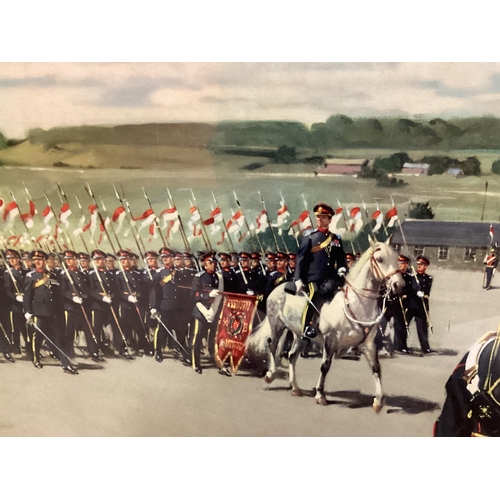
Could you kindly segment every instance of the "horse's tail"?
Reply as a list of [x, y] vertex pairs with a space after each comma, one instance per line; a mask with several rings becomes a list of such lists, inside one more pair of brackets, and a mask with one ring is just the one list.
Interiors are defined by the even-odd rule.
[[266, 317], [247, 339], [246, 344], [246, 353], [250, 356], [261, 357], [266, 355], [269, 344], [269, 342], [272, 338], [272, 331], [270, 323], [267, 315]]

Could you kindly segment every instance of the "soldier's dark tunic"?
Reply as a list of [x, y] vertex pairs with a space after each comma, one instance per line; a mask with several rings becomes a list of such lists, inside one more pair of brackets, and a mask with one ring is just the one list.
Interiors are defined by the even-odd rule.
[[124, 355], [125, 344], [119, 329], [117, 322], [119, 322], [117, 288], [115, 276], [115, 272], [106, 270], [96, 270], [94, 269], [89, 272], [89, 283], [93, 295], [97, 294], [102, 298], [105, 294], [112, 299], [112, 303], [108, 304], [96, 298], [92, 303], [92, 325], [98, 342], [98, 346], [103, 350], [105, 338], [103, 329], [106, 324], [111, 326], [113, 338], [113, 342], [117, 350]]
[[[405, 289], [407, 292], [407, 298], [403, 301], [406, 308], [406, 319], [409, 326], [412, 319], [415, 318], [418, 338], [422, 351], [430, 351], [428, 340], [428, 324], [427, 315], [429, 312], [429, 297], [433, 280], [432, 276], [425, 273], [421, 274], [418, 273], [414, 274], [406, 273], [404, 277], [405, 281]], [[424, 297], [422, 298], [417, 295], [419, 291], [423, 291]]]
[[8, 337], [10, 329], [9, 328], [9, 314], [7, 298], [5, 287], [1, 286], [0, 289], [0, 352], [3, 353], [7, 353], [7, 354], [11, 352], [11, 345]]
[[128, 298], [132, 294], [139, 300], [143, 291], [143, 281], [140, 272], [131, 270], [118, 270], [116, 274], [117, 291], [120, 302], [121, 320], [122, 328], [129, 346], [134, 347], [133, 331], [135, 331], [137, 338], [137, 345], [138, 349], [143, 349], [147, 355], [152, 355], [152, 351], [147, 332], [138, 307], [138, 304], [130, 302]]
[[232, 268], [226, 269], [222, 269], [221, 273], [224, 281], [224, 291], [234, 293], [239, 293], [239, 281], [237, 275], [236, 270]]
[[176, 330], [178, 340], [182, 345], [186, 347], [188, 346], [187, 341], [188, 331], [194, 305], [194, 301], [191, 296], [191, 289], [194, 278], [197, 272], [195, 268], [184, 268], [176, 273], [175, 281], [177, 286], [177, 300], [179, 316], [178, 321], [178, 327]]
[[210, 323], [205, 316], [200, 310], [197, 305], [199, 303], [206, 308], [210, 309], [215, 299], [208, 296], [212, 290], [218, 290], [219, 286], [219, 276], [215, 273], [210, 273], [206, 271], [202, 271], [194, 276], [192, 285], [191, 296], [195, 303], [192, 313], [192, 320], [190, 329], [191, 349], [191, 362], [194, 369], [201, 369], [200, 355], [203, 338], [209, 338], [209, 331], [216, 326], [216, 318]]
[[[162, 323], [166, 326], [165, 327], [159, 323], [155, 331], [154, 344], [154, 348], [156, 356], [162, 359], [162, 349], [166, 344], [169, 348], [178, 347], [171, 335], [174, 335], [174, 330], [178, 329], [180, 312], [178, 309], [178, 294], [175, 279], [178, 272], [174, 267], [164, 267], [156, 271], [153, 282], [153, 292], [151, 295], [151, 308], [156, 309], [160, 314]], [[168, 332], [165, 328], [168, 328]]]
[[[91, 330], [91, 315], [93, 298], [93, 294], [99, 295], [98, 292], [90, 290], [88, 278], [88, 274], [77, 269], [60, 270], [59, 278], [61, 285], [61, 292], [64, 298], [64, 308], [66, 320], [63, 346], [65, 351], [69, 355], [73, 355], [73, 348], [76, 332], [80, 331], [84, 332], [89, 354], [94, 358], [98, 358], [98, 346]], [[78, 304], [73, 301], [73, 297], [80, 297], [84, 303]], [[97, 300], [102, 299], [99, 296]]]
[[[339, 235], [332, 233], [328, 230], [317, 229], [302, 239], [297, 254], [295, 276], [295, 280], [301, 280], [306, 286], [306, 292], [310, 300], [319, 309], [324, 302], [332, 298], [343, 281], [338, 275], [338, 270], [342, 268], [347, 269], [346, 261], [341, 239]], [[304, 312], [303, 319], [303, 327], [309, 325], [314, 314], [314, 308], [308, 304]]]
[[[24, 295], [23, 305], [25, 312], [32, 314], [34, 317], [34, 322], [43, 332], [54, 343], [61, 349], [61, 344], [63, 337], [62, 325], [60, 315], [60, 310], [58, 304], [62, 304], [63, 298], [60, 288], [60, 283], [57, 276], [54, 272], [48, 271], [40, 272], [35, 270], [28, 273], [25, 278]], [[43, 335], [34, 328], [31, 331], [32, 337], [31, 341], [32, 355], [32, 359], [35, 364], [40, 362], [40, 348], [44, 339]], [[59, 359], [63, 367], [67, 368], [69, 365], [68, 359], [64, 356], [48, 342], [48, 347]]]
[[18, 294], [23, 294], [24, 288], [24, 280], [28, 271], [20, 266], [18, 270], [10, 266], [10, 271], [5, 269], [3, 276], [5, 293], [6, 293], [5, 302], [5, 306], [8, 311], [8, 324], [5, 324], [4, 327], [11, 340], [13, 352], [20, 354], [20, 338], [23, 337], [26, 346], [27, 342], [27, 335], [26, 322], [24, 316], [23, 303], [17, 300]]

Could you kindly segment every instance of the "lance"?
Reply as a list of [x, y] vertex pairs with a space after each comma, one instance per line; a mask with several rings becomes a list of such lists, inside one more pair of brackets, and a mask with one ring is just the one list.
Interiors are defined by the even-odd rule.
[[[81, 217], [83, 218], [83, 222], [85, 222], [85, 219], [86, 215], [80, 202], [78, 197], [76, 195], [75, 197], [76, 201], [80, 211]], [[98, 246], [95, 241], [91, 232], [88, 232], [89, 236], [90, 242], [94, 247]], [[81, 235], [83, 234], [83, 230], [80, 234]], [[112, 246], [112, 242], [110, 242], [111, 247]], [[83, 241], [83, 237], [82, 235], [82, 239]]]
[[32, 246], [35, 247], [34, 241], [35, 243], [35, 241], [31, 235], [29, 228], [26, 222], [22, 216], [19, 206], [12, 191], [9, 190], [10, 195], [15, 204], [16, 204], [16, 208], [18, 209], [20, 216], [26, 230]]
[[[130, 352], [126, 339], [119, 322], [115, 311], [112, 304], [109, 304], [112, 315], [117, 327], [125, 347], [126, 355], [125, 357], [128, 359], [133, 359]], [[105, 296], [109, 297], [102, 280], [102, 277], [100, 276], [100, 272], [94, 260], [92, 258], [92, 264], [94, 268], [98, 281], [103, 292]]]
[[[425, 304], [424, 297], [420, 297], [425, 314], [428, 326], [433, 334], [434, 333], [433, 328], [427, 308]], [[407, 244], [401, 222], [398, 217], [399, 226], [403, 240], [407, 253], [409, 253], [409, 248]], [[417, 278], [417, 273], [414, 266], [412, 260], [411, 266], [416, 283], [419, 291], [422, 292], [419, 282]]]
[[[146, 248], [143, 242], [139, 232], [135, 225], [134, 217], [132, 213], [130, 205], [125, 197], [123, 186], [121, 186], [122, 193], [123, 199], [119, 194], [115, 186], [114, 185], [115, 194], [122, 205], [125, 208], [130, 220], [129, 221], [131, 228], [131, 232], [140, 254], [143, 255], [140, 245], [141, 242], [145, 253], [146, 252]], [[135, 234], [137, 230], [137, 235]]]
[[[231, 252], [235, 252], [235, 250], [233, 242], [231, 236], [227, 230], [226, 227], [226, 223], [221, 209], [221, 219], [223, 224], [224, 230], [227, 234], [230, 245]], [[216, 208], [220, 208], [218, 204], [217, 200], [213, 191], [212, 192], [213, 200], [214, 200]]]
[[[108, 233], [101, 214], [96, 200], [94, 194], [91, 189], [89, 184], [87, 182], [86, 190], [88, 194], [92, 199], [97, 208], [97, 212], [100, 220], [105, 230], [106, 235], [111, 245], [111, 240]], [[149, 338], [145, 328], [143, 319], [138, 306], [137, 302], [134, 302], [135, 309], [139, 317], [140, 322], [147, 345], [149, 345]], [[118, 259], [118, 263], [126, 284], [129, 295], [136, 296], [132, 291], [127, 275], [119, 258]], [[111, 226], [112, 230], [116, 240], [121, 248], [121, 246], [118, 239], [113, 227]], [[113, 254], [117, 255], [117, 252], [112, 245]]]
[[[305, 209], [306, 210], [309, 212], [309, 210], [306, 199], [305, 198], [304, 193], [301, 194], [302, 197]], [[314, 222], [312, 217], [309, 217], [311, 221], [311, 224], [314, 230]]]
[[[54, 237], [52, 238], [53, 242], [53, 250], [56, 250], [56, 245], [61, 253], [63, 251], [61, 246], [58, 240], [58, 238]], [[57, 222], [57, 218], [55, 214], [49, 199], [45, 191], [44, 190], [44, 195], [46, 199], [49, 208], [55, 219]], [[48, 238], [46, 242], [47, 248], [51, 248], [49, 246], [49, 241]], [[56, 226], [55, 229], [57, 233], [58, 231], [58, 225], [56, 221]]]
[[[233, 191], [233, 194], [236, 202], [239, 208], [243, 215], [246, 227], [248, 232], [250, 236], [250, 240], [252, 245], [252, 249], [255, 253], [256, 249], [256, 248], [254, 240], [254, 235], [253, 235], [248, 223], [246, 215], [244, 213], [235, 191]], [[264, 253], [264, 249], [256, 232], [255, 235], [261, 251], [261, 253]]]
[[88, 328], [95, 343], [98, 350], [98, 354], [100, 357], [104, 356], [98, 345], [97, 339], [91, 323], [86, 312], [83, 304], [83, 299], [81, 297], [80, 293], [77, 289], [73, 279], [65, 263], [63, 258], [60, 261], [64, 272], [67, 278], [71, 288], [74, 296], [79, 297], [82, 301], [82, 303], [79, 304], [81, 308], [84, 317]]
[[265, 213], [268, 224], [269, 229], [270, 228], [275, 244], [276, 251], [278, 251], [279, 247], [276, 236], [273, 229], [270, 221], [268, 215], [264, 200], [259, 190], [258, 193], [260, 197], [262, 206]]
[[[158, 223], [158, 218], [155, 214], [155, 219], [154, 219], [157, 230], [160, 235], [162, 242], [164, 246], [168, 246], [166, 241], [160, 228], [159, 221]], [[153, 212], [154, 214], [153, 208], [148, 196], [144, 187], [143, 188], [144, 195], [148, 203], [150, 208]]]
[[[62, 197], [64, 202], [70, 207], [69, 201], [64, 192], [60, 184], [58, 182], [57, 185], [59, 192]], [[72, 249], [76, 248], [73, 242], [69, 233], [69, 231], [66, 231], [66, 227], [65, 229], [66, 237], [70, 244]]]
[[[137, 237], [134, 232], [133, 221], [133, 215], [131, 211], [130, 206], [125, 198], [123, 187], [122, 186], [123, 199], [126, 205], [130, 219], [130, 223], [132, 230], [132, 234], [136, 243], [139, 253], [145, 265], [145, 268], [151, 281], [153, 280], [150, 268], [149, 267], [145, 258], [146, 249], [143, 241], [138, 230], [137, 231]], [[118, 192], [115, 187], [115, 194], [117, 195], [120, 202], [123, 207], [123, 201], [119, 196]], [[141, 242], [144, 248], [144, 253], [141, 247], [139, 241]]]
[[203, 222], [203, 217], [197, 203], [194, 193], [192, 189], [190, 189], [194, 203], [200, 217], [201, 223], [201, 229], [202, 235], [206, 248], [210, 251], [212, 251], [212, 247], [208, 237], [208, 234], [206, 233], [206, 229]]
[[[16, 296], [22, 296], [23, 294], [19, 289], [17, 282], [13, 274], [12, 269], [6, 258], [6, 253], [2, 251], [2, 256], [4, 260], [6, 268], [11, 279], [14, 285], [16, 292]], [[4, 241], [4, 245], [5, 247], [5, 242]]]
[[[289, 250], [287, 246], [286, 243], [286, 242], [283, 236], [281, 228], [280, 229], [279, 234], [280, 234], [285, 250], [288, 254]], [[283, 206], [286, 206], [283, 196], [280, 190], [280, 195]]]
[[184, 245], [187, 252], [191, 253], [191, 249], [188, 241], [183, 223], [180, 215], [178, 211], [174, 200], [167, 186], [167, 192], [174, 209], [176, 210], [177, 216], [178, 217], [180, 230]]
[[[361, 198], [363, 206], [365, 216], [366, 220], [371, 221], [369, 215], [367, 211], [367, 207], [366, 203], [365, 203], [362, 195], [361, 194]], [[368, 226], [373, 237], [374, 238], [376, 239], [373, 230], [372, 226], [368, 222]]]

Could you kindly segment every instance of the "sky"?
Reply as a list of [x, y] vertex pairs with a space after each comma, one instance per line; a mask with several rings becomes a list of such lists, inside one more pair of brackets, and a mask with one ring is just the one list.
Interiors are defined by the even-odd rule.
[[488, 115], [500, 116], [500, 63], [422, 63], [416, 62], [396, 63], [258, 62], [101, 63], [55, 63], [1, 62], [0, 67], [0, 130], [7, 138], [22, 138], [30, 128], [49, 128], [57, 126], [165, 122], [216, 122], [222, 120], [293, 120], [308, 124], [325, 121], [330, 115], [340, 113], [350, 116], [460, 117]]

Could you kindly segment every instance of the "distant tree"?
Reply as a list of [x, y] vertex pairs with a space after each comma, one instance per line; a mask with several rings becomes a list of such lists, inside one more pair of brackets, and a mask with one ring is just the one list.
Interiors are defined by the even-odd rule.
[[449, 157], [445, 156], [425, 156], [418, 162], [421, 163], [429, 164], [428, 175], [439, 175], [445, 173], [453, 164], [454, 160]]
[[495, 161], [492, 164], [492, 172], [496, 174], [500, 174], [500, 159]]
[[415, 203], [411, 202], [408, 214], [408, 217], [414, 219], [433, 219], [435, 215], [432, 209], [429, 205], [429, 202], [423, 203], [419, 202]]
[[389, 157], [383, 158], [377, 158], [374, 162], [374, 169], [387, 172], [400, 172], [404, 164], [408, 162], [412, 162], [412, 160], [407, 153], [403, 152], [395, 153]]
[[0, 131], [0, 150], [3, 149], [5, 149], [7, 146], [7, 141], [3, 134]]
[[278, 149], [276, 153], [275, 158], [276, 163], [285, 164], [292, 163], [296, 161], [296, 150], [294, 147], [290, 147], [285, 145], [281, 145]]
[[460, 162], [460, 167], [463, 171], [465, 175], [476, 176], [480, 176], [481, 174], [480, 161], [474, 156], [468, 157], [464, 161]]

